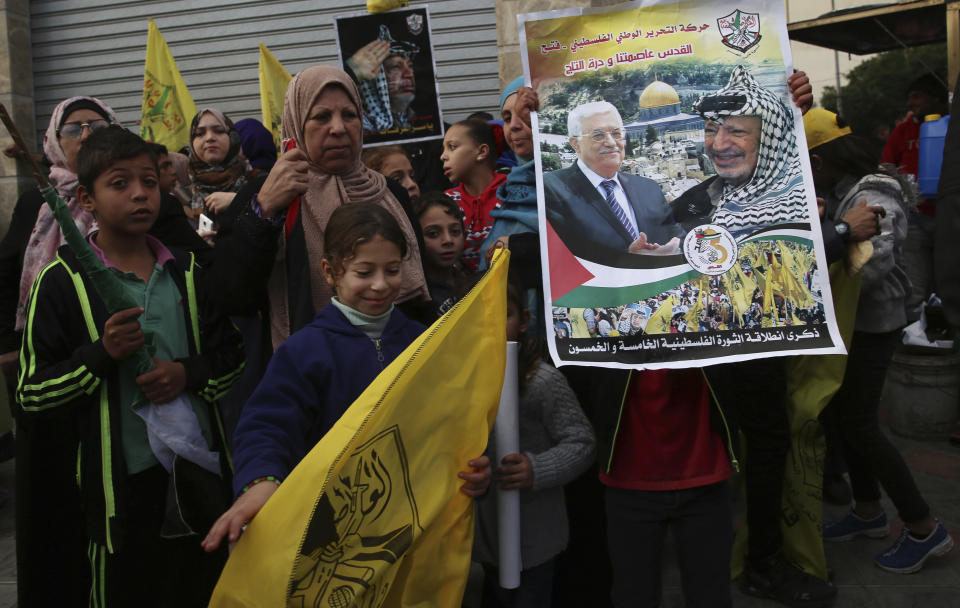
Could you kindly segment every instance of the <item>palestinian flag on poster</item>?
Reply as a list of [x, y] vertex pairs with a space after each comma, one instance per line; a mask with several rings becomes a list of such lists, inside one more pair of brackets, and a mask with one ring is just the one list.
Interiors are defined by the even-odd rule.
[[[588, 363], [615, 354], [621, 362], [664, 363], [663, 350], [699, 360], [764, 352], [775, 341], [784, 355], [831, 347], [830, 333], [824, 325], [822, 295], [814, 278], [819, 276], [816, 257], [808, 226], [785, 225], [758, 232], [735, 244], [737, 261], [720, 274], [708, 275], [694, 268], [684, 255], [644, 256], [642, 268], [629, 269], [609, 266], [574, 255], [548, 223], [544, 222], [548, 267], [547, 302], [557, 328], [570, 327], [570, 332], [549, 336], [550, 347], [560, 363]], [[604, 318], [614, 330], [604, 336], [596, 319]], [[637, 353], [657, 350], [661, 353], [643, 360]], [[713, 231], [706, 230], [706, 240], [715, 240]]]
[[[634, 271], [607, 266], [575, 257], [547, 223], [549, 257], [551, 306], [558, 307], [616, 306], [656, 296], [705, 275], [692, 268], [682, 255], [655, 257], [651, 256], [650, 260], [663, 260], [663, 266], [638, 269]], [[745, 275], [743, 267], [765, 266], [758, 253], [769, 249], [779, 255], [786, 254], [792, 262], [794, 256], [787, 247], [782, 251], [773, 243], [790, 242], [798, 244], [797, 250], [803, 250], [807, 269], [814, 266], [816, 261], [810, 251], [814, 245], [806, 231], [788, 229], [770, 231], [744, 241], [741, 245], [740, 263], [721, 275], [723, 281], [739, 278], [744, 290], [756, 282]], [[791, 287], [796, 289], [800, 286], [791, 281]], [[791, 262], [793, 268], [800, 267]], [[803, 295], [798, 289], [796, 295]], [[809, 289], [804, 297], [809, 297]]]

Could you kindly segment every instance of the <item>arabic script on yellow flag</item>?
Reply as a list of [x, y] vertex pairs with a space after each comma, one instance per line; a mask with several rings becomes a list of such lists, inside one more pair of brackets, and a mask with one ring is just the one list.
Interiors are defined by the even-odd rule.
[[259, 82], [261, 103], [262, 121], [263, 125], [271, 131], [277, 150], [281, 149], [280, 143], [281, 133], [281, 121], [286, 89], [292, 77], [289, 73], [264, 44], [260, 42], [259, 73]]
[[169, 151], [177, 151], [190, 142], [189, 131], [190, 123], [197, 111], [193, 100], [177, 68], [171, 52], [154, 21], [150, 18], [146, 53], [140, 135], [145, 140], [165, 145]]
[[210, 607], [397, 607], [460, 606], [469, 570], [473, 531], [473, 500], [460, 492], [459, 470], [484, 451], [496, 413], [505, 367], [506, 281], [509, 251], [498, 250], [490, 270], [470, 293], [407, 348], [369, 386], [287, 478], [248, 527], [230, 557], [212, 597]]

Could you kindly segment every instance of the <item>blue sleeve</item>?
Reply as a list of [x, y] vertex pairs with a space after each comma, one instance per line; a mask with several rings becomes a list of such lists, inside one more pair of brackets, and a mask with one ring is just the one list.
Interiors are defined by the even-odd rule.
[[325, 396], [324, 385], [329, 383], [329, 369], [314, 357], [304, 357], [304, 350], [295, 348], [298, 341], [289, 340], [276, 351], [271, 360], [264, 377], [244, 407], [234, 435], [234, 466], [233, 486], [235, 494], [251, 481], [264, 476], [274, 476], [281, 480], [288, 475], [312, 446], [307, 445], [317, 414], [317, 408]]

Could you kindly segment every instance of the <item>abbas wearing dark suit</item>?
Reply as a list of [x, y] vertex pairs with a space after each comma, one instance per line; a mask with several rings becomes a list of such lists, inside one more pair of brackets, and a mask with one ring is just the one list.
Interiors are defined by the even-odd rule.
[[657, 184], [648, 178], [619, 172], [624, 156], [624, 131], [621, 117], [614, 106], [606, 102], [591, 102], [574, 108], [568, 118], [569, 141], [579, 157], [571, 167], [544, 174], [545, 204], [549, 223], [573, 254], [581, 258], [613, 266], [631, 266], [631, 254], [649, 252], [663, 246], [675, 248], [680, 244], [672, 239], [682, 237], [683, 231], [674, 219], [673, 213]]

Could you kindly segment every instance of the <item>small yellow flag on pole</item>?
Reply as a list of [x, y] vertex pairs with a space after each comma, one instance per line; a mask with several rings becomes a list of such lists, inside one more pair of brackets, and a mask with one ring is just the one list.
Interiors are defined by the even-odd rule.
[[260, 42], [259, 71], [259, 79], [262, 119], [263, 125], [272, 132], [277, 151], [281, 150], [280, 142], [281, 134], [281, 121], [286, 89], [292, 77], [289, 73], [264, 44]]
[[177, 68], [171, 52], [154, 21], [149, 18], [149, 26], [144, 73], [143, 101], [141, 115], [141, 129], [140, 134], [143, 139], [164, 145], [171, 151], [177, 151], [190, 142], [189, 126], [197, 111], [188, 89]]
[[473, 500], [458, 490], [463, 483], [457, 476], [469, 460], [483, 454], [496, 414], [505, 366], [506, 281], [509, 251], [497, 250], [491, 268], [470, 293], [408, 347], [369, 386], [284, 481], [247, 528], [230, 557], [211, 599], [211, 608], [332, 606], [348, 608], [459, 606], [466, 585], [473, 537]]

